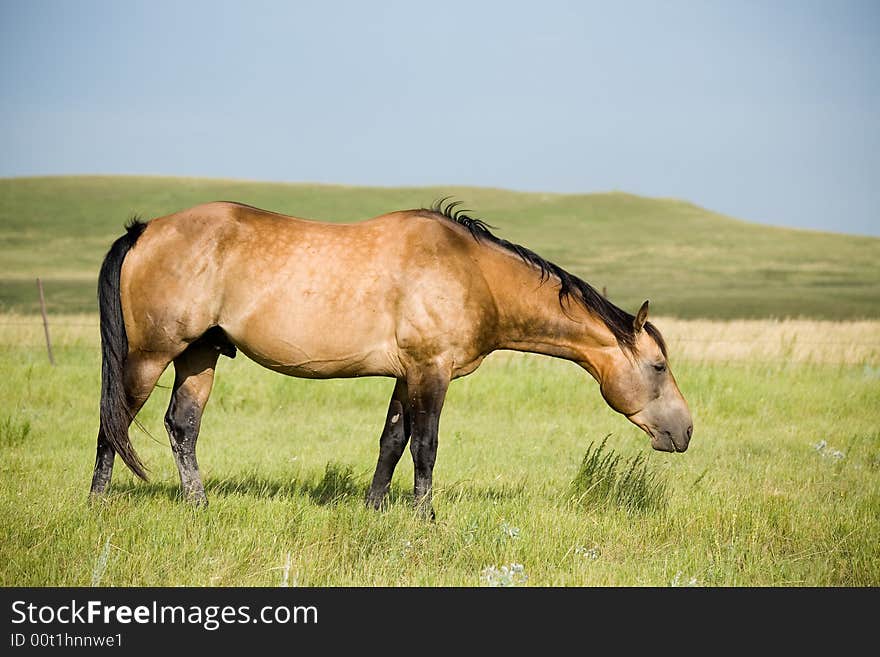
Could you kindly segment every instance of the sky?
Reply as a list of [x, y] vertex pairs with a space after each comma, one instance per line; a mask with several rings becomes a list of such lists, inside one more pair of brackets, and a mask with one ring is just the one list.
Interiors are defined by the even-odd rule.
[[0, 177], [57, 174], [149, 174], [391, 186], [485, 186], [528, 191], [583, 193], [617, 190], [650, 196], [682, 198], [733, 217], [761, 223], [880, 236], [880, 2], [789, 1], [575, 2], [386, 1], [358, 2], [0, 0]]

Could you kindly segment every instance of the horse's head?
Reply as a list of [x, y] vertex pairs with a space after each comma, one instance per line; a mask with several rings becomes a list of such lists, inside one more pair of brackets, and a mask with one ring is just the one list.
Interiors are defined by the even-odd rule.
[[653, 449], [670, 452], [683, 452], [687, 450], [693, 429], [692, 417], [686, 401], [680, 391], [669, 367], [659, 334], [650, 324], [646, 325], [649, 304], [645, 301], [634, 320], [635, 349], [614, 348], [606, 351], [601, 365], [594, 374], [599, 382], [602, 394], [609, 406], [625, 416], [649, 435]]

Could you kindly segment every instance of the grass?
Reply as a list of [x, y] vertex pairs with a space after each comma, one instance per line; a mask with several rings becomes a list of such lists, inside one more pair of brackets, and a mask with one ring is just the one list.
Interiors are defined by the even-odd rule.
[[615, 302], [633, 312], [646, 297], [651, 299], [654, 312], [681, 318], [767, 318], [860, 319], [880, 317], [880, 239], [769, 227], [738, 221], [679, 200], [646, 198], [620, 193], [577, 195], [525, 193], [475, 188], [370, 188], [174, 178], [94, 176], [0, 179], [0, 310], [39, 313], [35, 277], [42, 277], [51, 313], [94, 312], [95, 282], [101, 259], [131, 213], [155, 217], [211, 200], [236, 200], [286, 213], [329, 221], [354, 221], [393, 210], [427, 205], [437, 198], [453, 193], [497, 229], [502, 236], [530, 247], [608, 293]]
[[576, 505], [590, 507], [609, 505], [628, 510], [646, 511], [664, 508], [667, 501], [668, 488], [664, 478], [648, 468], [647, 459], [642, 451], [627, 460], [606, 445], [610, 434], [597, 445], [591, 443], [588, 447], [580, 467], [570, 487], [569, 500]]
[[[785, 334], [795, 339], [763, 346], [759, 357], [737, 351], [715, 358], [719, 345], [684, 342], [688, 335], [738, 337], [728, 323], [689, 322], [656, 319], [669, 338], [673, 369], [695, 416], [695, 435], [687, 454], [653, 453], [646, 436], [605, 406], [592, 379], [570, 363], [534, 356], [495, 353], [474, 375], [453, 383], [443, 415], [436, 473], [436, 523], [422, 522], [411, 509], [412, 465], [406, 453], [393, 480], [388, 510], [372, 512], [362, 502], [371, 477], [391, 382], [382, 379], [315, 381], [291, 379], [266, 371], [244, 358], [222, 359], [202, 429], [199, 454], [211, 507], [200, 513], [179, 501], [177, 475], [161, 422], [170, 390], [158, 387], [140, 416], [156, 441], [133, 429], [133, 440], [153, 473], [151, 483], [138, 482], [118, 464], [107, 503], [89, 508], [86, 498], [94, 457], [100, 365], [95, 316], [53, 317], [56, 367], [48, 366], [38, 317], [0, 315], [0, 398], [6, 427], [31, 427], [22, 439], [0, 443], [0, 585], [279, 585], [285, 580], [294, 585], [476, 585], [508, 582], [537, 586], [569, 585], [878, 586], [880, 574], [880, 322], [868, 322], [856, 329], [842, 324], [785, 323]], [[666, 484], [662, 503], [631, 512], [617, 503], [573, 504], [568, 495], [580, 477], [583, 456], [611, 434], [600, 454], [615, 454], [618, 476], [632, 464]], [[868, 343], [860, 359], [834, 362], [837, 346], [813, 344], [852, 330]], [[773, 336], [780, 322], [766, 322], [766, 332]], [[756, 326], [740, 326], [745, 340]]]
[[15, 447], [23, 444], [27, 439], [31, 431], [31, 426], [30, 421], [26, 419], [22, 420], [12, 416], [8, 416], [0, 420], [0, 446], [5, 447]]

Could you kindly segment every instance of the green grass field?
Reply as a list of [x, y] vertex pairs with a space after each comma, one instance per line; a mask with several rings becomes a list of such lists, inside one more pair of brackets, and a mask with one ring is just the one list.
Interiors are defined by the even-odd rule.
[[[479, 585], [485, 567], [522, 563], [529, 585], [880, 585], [880, 338], [868, 363], [786, 362], [784, 357], [763, 361], [673, 360], [676, 376], [694, 412], [696, 431], [689, 451], [679, 456], [652, 452], [644, 434], [605, 406], [592, 379], [572, 364], [536, 356], [494, 354], [475, 374], [452, 384], [443, 417], [435, 480], [437, 523], [422, 522], [411, 510], [412, 464], [406, 452], [394, 480], [389, 510], [376, 513], [361, 504], [372, 472], [391, 382], [380, 379], [318, 382], [283, 378], [243, 358], [223, 359], [204, 421], [198, 450], [211, 507], [194, 512], [177, 498], [177, 476], [161, 421], [170, 390], [158, 387], [140, 417], [158, 442], [133, 429], [133, 441], [153, 471], [149, 485], [135, 479], [117, 462], [112, 495], [102, 507], [88, 508], [86, 498], [94, 457], [100, 361], [94, 317], [59, 318], [55, 369], [47, 365], [40, 324], [15, 316], [0, 335], [2, 453], [0, 483], [0, 585], [279, 585], [290, 554], [289, 583], [304, 585]], [[651, 471], [667, 485], [657, 506], [633, 511], [609, 501], [594, 506], [571, 504], [567, 495], [587, 448], [609, 434], [608, 445], [624, 458], [643, 454]]]
[[[530, 585], [880, 586], [880, 240], [764, 227], [719, 216], [687, 203], [614, 194], [579, 196], [526, 194], [480, 189], [370, 189], [175, 179], [91, 177], [0, 180], [0, 524], [0, 585], [429, 585], [481, 585], [486, 569], [521, 564], [512, 580]], [[109, 500], [92, 508], [85, 503], [94, 459], [101, 363], [93, 292], [101, 258], [130, 212], [156, 216], [206, 200], [230, 199], [324, 220], [356, 220], [394, 209], [419, 206], [453, 192], [509, 239], [523, 243], [588, 280], [631, 311], [647, 296], [669, 342], [672, 368], [694, 414], [695, 434], [687, 454], [653, 453], [646, 436], [604, 404], [592, 379], [571, 363], [519, 354], [493, 354], [475, 374], [452, 384], [443, 415], [435, 480], [436, 523], [421, 521], [411, 509], [412, 464], [406, 452], [395, 476], [388, 510], [372, 512], [362, 502], [377, 457], [378, 439], [392, 385], [390, 380], [308, 381], [281, 377], [241, 357], [222, 360], [202, 427], [199, 455], [211, 507], [197, 512], [177, 499], [177, 475], [162, 422], [170, 390], [158, 387], [139, 417], [154, 439], [133, 428], [133, 442], [151, 469], [152, 482], [139, 482], [118, 462]], [[618, 481], [624, 495], [595, 496], [604, 483], [579, 476], [585, 454], [609, 436], [606, 446], [624, 462], [640, 456], [654, 489]], [[48, 365], [36, 300], [35, 276], [44, 278], [57, 366]], [[631, 506], [620, 503], [635, 490], [651, 503]], [[772, 317], [825, 318], [828, 322], [777, 322]]]

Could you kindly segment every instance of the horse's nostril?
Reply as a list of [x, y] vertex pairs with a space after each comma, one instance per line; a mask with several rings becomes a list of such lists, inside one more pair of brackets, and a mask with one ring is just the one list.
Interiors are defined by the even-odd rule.
[[693, 425], [690, 425], [687, 429], [686, 433], [688, 441], [691, 438], [693, 430]]

